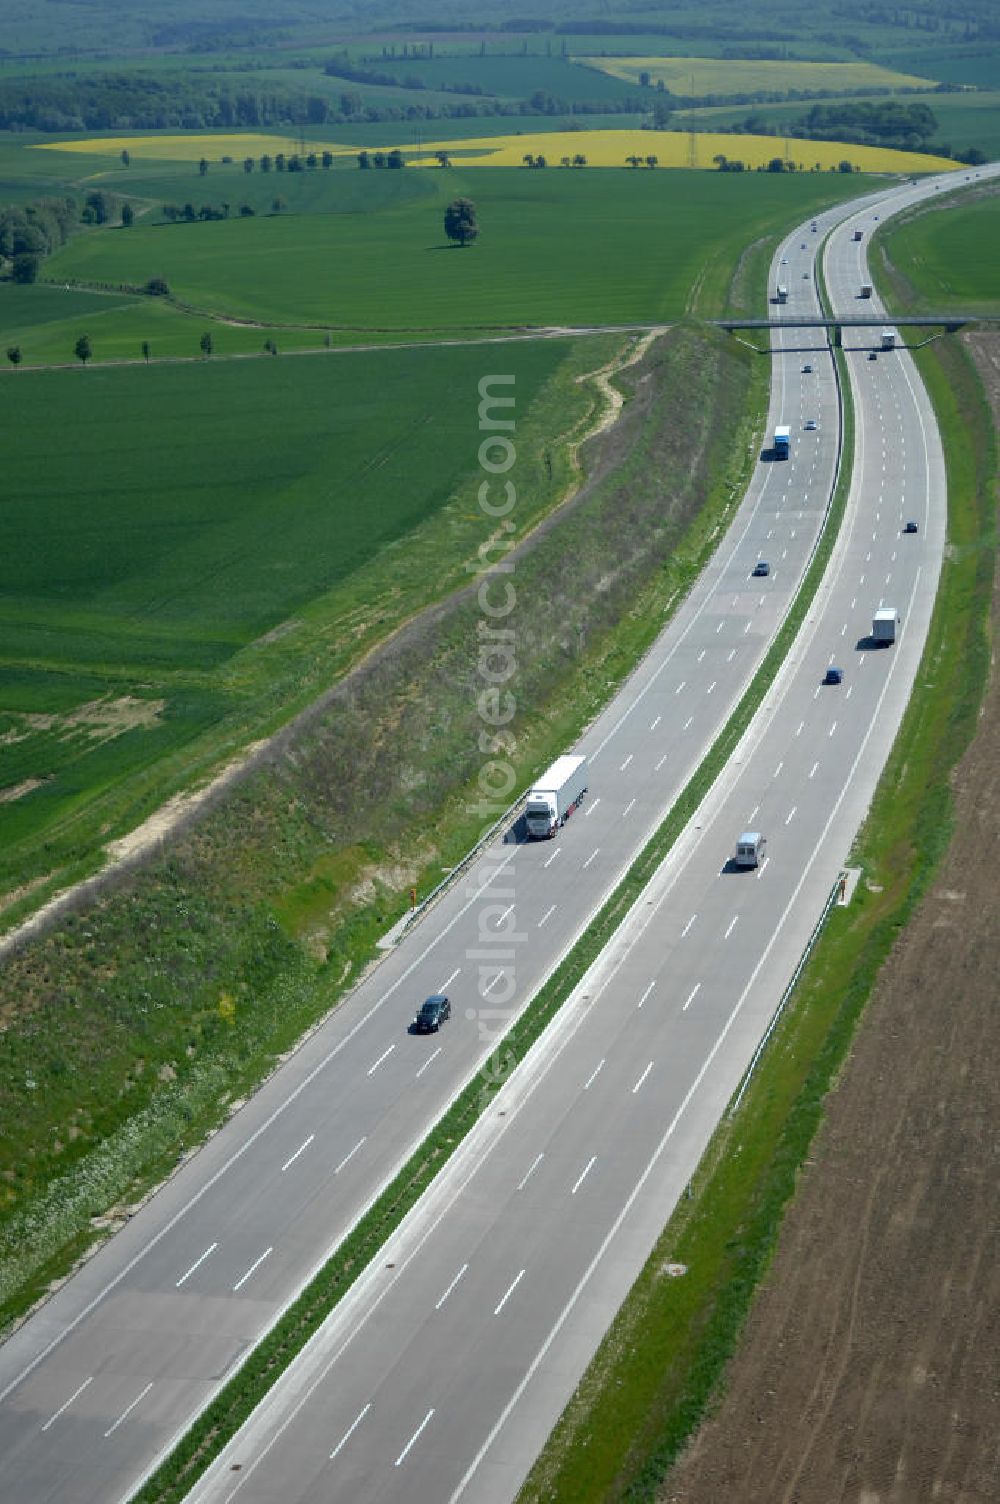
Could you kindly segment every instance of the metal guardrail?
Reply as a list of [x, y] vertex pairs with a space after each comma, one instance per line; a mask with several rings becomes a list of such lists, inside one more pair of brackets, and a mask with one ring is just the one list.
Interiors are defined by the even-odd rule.
[[843, 880], [842, 873], [833, 886], [818, 920], [812, 931], [794, 970], [763, 1035], [756, 1048], [729, 1109], [728, 1116], [733, 1117], [737, 1111], [748, 1087], [754, 1072], [796, 986], [833, 906], [837, 903]]

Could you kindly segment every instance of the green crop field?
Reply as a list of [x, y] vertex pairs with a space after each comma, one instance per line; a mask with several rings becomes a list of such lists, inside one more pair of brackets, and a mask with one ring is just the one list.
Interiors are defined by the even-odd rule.
[[880, 58], [888, 67], [919, 71], [930, 67], [929, 58], [933, 56], [932, 72], [934, 77], [944, 83], [968, 86], [989, 90], [996, 88], [1000, 73], [1000, 46], [986, 41], [981, 43], [940, 46], [931, 55], [924, 48], [888, 49]]
[[[401, 542], [435, 517], [477, 462], [476, 384], [491, 364], [480, 349], [470, 348], [144, 368], [12, 373], [4, 390], [5, 427], [18, 441], [6, 445], [0, 535], [0, 889], [54, 863], [68, 821], [85, 805], [270, 693], [265, 656], [236, 659], [249, 645], [389, 552], [399, 581]], [[565, 344], [548, 342], [505, 349], [502, 368], [515, 372], [522, 413], [566, 354]]]
[[[47, 261], [44, 275], [54, 281], [143, 285], [150, 276], [163, 276], [179, 299], [206, 312], [280, 323], [318, 323], [363, 330], [454, 331], [470, 328], [660, 320], [683, 313], [692, 285], [704, 272], [708, 244], [712, 263], [731, 270], [745, 245], [798, 215], [859, 189], [857, 182], [828, 174], [791, 177], [672, 172], [479, 170], [454, 168], [420, 175], [432, 192], [383, 211], [381, 217], [361, 213], [277, 215], [241, 220], [104, 230], [79, 236]], [[459, 193], [477, 202], [481, 238], [469, 249], [449, 248], [442, 231], [443, 207]], [[380, 174], [331, 174], [324, 188], [356, 193], [359, 180], [381, 194]], [[221, 171], [205, 179], [206, 197], [217, 199], [223, 191]], [[233, 170], [233, 202], [243, 176]]]
[[468, 84], [476, 85], [485, 95], [510, 99], [528, 98], [539, 89], [558, 98], [570, 100], [593, 100], [637, 97], [640, 92], [637, 81], [625, 80], [561, 56], [476, 56], [465, 53], [457, 56], [436, 55], [432, 58], [401, 58], [379, 59], [368, 66], [401, 82], [406, 79], [419, 79], [427, 89], [441, 89]]
[[994, 192], [974, 202], [949, 206], [947, 212], [927, 212], [914, 217], [901, 226], [883, 231], [890, 258], [915, 287], [925, 308], [962, 306], [983, 311], [1000, 312], [1000, 197]]

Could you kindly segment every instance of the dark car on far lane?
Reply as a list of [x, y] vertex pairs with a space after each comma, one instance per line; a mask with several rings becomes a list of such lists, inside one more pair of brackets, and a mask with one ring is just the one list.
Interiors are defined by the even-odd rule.
[[447, 996], [440, 994], [436, 994], [427, 998], [418, 1011], [415, 1017], [413, 1027], [415, 1033], [424, 1033], [437, 1032], [443, 1022], [449, 1018], [451, 1011], [450, 1002]]

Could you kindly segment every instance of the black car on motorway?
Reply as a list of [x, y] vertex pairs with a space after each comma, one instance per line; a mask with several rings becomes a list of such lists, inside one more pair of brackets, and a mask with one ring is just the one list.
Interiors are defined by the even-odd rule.
[[440, 994], [436, 994], [427, 998], [418, 1011], [415, 1017], [413, 1027], [415, 1033], [429, 1033], [438, 1031], [442, 1023], [450, 1017], [451, 1011], [450, 1002], [447, 996]]

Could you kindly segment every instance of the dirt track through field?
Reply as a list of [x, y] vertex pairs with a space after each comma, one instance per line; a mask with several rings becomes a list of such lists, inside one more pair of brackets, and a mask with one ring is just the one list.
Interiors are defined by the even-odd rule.
[[[1000, 908], [996, 862], [1000, 845], [1000, 686], [995, 659], [978, 733], [956, 771], [956, 833], [936, 880], [882, 973], [780, 1237], [776, 1257], [756, 1301], [721, 1404], [670, 1475], [659, 1496], [663, 1504], [991, 1504], [1000, 1499], [1000, 1205], [997, 1151], [1000, 1120]], [[1000, 338], [982, 335], [972, 342], [1000, 424]], [[1000, 580], [994, 588], [993, 638], [1000, 632]]]

